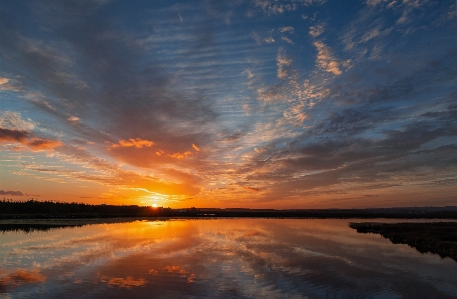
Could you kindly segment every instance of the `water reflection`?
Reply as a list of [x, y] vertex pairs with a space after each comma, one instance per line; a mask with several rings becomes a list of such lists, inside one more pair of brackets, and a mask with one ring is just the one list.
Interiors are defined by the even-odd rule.
[[361, 235], [347, 226], [349, 220], [225, 219], [212, 220], [182, 220], [104, 224], [65, 228], [45, 232], [35, 231], [29, 234], [6, 232], [0, 237], [0, 298], [125, 298], [197, 298], [448, 298], [457, 298], [457, 268], [454, 261], [429, 254], [421, 255], [410, 247], [394, 245], [377, 235]]

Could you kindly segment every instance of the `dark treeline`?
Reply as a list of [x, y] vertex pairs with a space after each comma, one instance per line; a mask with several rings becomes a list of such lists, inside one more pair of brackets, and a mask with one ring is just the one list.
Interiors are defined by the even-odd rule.
[[61, 218], [76, 217], [80, 218], [107, 217], [121, 217], [144, 216], [167, 216], [172, 209], [154, 209], [150, 207], [143, 207], [135, 205], [95, 205], [80, 203], [70, 203], [46, 201], [37, 201], [32, 199], [25, 201], [18, 201], [6, 200], [0, 201], [0, 218]]
[[442, 258], [449, 257], [453, 259], [457, 262], [457, 222], [435, 222], [433, 223], [351, 223], [350, 227], [355, 229], [360, 233], [373, 233], [381, 235], [395, 244], [407, 244], [422, 253], [431, 253], [440, 255]]
[[18, 201], [6, 200], [0, 201], [0, 219], [23, 218], [99, 218], [122, 217], [248, 217], [255, 218], [259, 217], [284, 218], [362, 218], [373, 219], [377, 218], [430, 219], [457, 219], [457, 207], [424, 207], [390, 208], [356, 209], [303, 209], [285, 210], [263, 209], [248, 209], [244, 208], [232, 209], [220, 209], [216, 208], [212, 209], [207, 208], [203, 209], [190, 208], [186, 209], [154, 208], [148, 206], [126, 205], [95, 205], [80, 203], [70, 203], [47, 201], [39, 201], [31, 199], [24, 201]]
[[286, 218], [338, 218], [342, 219], [357, 218], [361, 218], [374, 219], [378, 218], [409, 219], [457, 219], [457, 207], [434, 208], [413, 208], [390, 208], [368, 209], [308, 209], [286, 210], [252, 209], [217, 209], [209, 212], [207, 212], [216, 217], [263, 217]]

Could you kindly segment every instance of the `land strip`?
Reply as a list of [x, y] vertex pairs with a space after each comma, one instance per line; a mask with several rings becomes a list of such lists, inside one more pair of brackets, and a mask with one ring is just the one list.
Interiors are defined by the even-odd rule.
[[457, 222], [435, 222], [413, 223], [386, 223], [366, 222], [364, 223], [350, 223], [350, 227], [357, 230], [360, 233], [370, 233], [379, 234], [388, 239], [394, 244], [406, 244], [414, 248], [421, 253], [431, 253], [440, 255], [442, 258], [449, 257], [457, 262]]

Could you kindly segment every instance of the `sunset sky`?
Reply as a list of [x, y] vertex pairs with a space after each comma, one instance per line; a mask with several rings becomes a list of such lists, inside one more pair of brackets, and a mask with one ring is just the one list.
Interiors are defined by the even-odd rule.
[[69, 202], [152, 205], [170, 207], [329, 208], [457, 205], [457, 0], [264, 0], [200, 1], [44, 0], [28, 1], [0, 1], [0, 198], [50, 200]]

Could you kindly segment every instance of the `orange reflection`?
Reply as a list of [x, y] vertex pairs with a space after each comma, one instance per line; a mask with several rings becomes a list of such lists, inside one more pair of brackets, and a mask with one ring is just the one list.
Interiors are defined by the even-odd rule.
[[178, 273], [184, 275], [188, 273], [188, 272], [179, 266], [175, 265], [171, 265], [173, 266], [167, 266], [162, 269], [163, 270], [170, 273]]
[[188, 283], [191, 283], [196, 281], [197, 275], [188, 271], [182, 267], [178, 265], [167, 265], [160, 270], [156, 270], [152, 268], [149, 270], [149, 274], [156, 275], [160, 275], [164, 273], [178, 274], [182, 277], [186, 277]]
[[[19, 269], [11, 273], [4, 276], [0, 276], [0, 283], [0, 287], [3, 287], [8, 285], [12, 286], [16, 286], [27, 283], [35, 283], [42, 282], [46, 281], [46, 277], [41, 274], [36, 270], [29, 270]], [[0, 275], [3, 273], [0, 270]]]
[[102, 276], [101, 279], [102, 282], [107, 282], [109, 286], [110, 285], [116, 285], [121, 288], [132, 289], [130, 288], [135, 287], [144, 286], [146, 281], [142, 278], [136, 279], [130, 276], [125, 277], [127, 278], [122, 278], [116, 277], [110, 278], [106, 276]]

